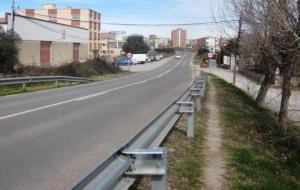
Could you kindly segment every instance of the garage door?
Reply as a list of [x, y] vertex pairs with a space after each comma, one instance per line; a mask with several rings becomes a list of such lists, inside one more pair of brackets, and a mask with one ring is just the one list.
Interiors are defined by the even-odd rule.
[[40, 59], [41, 65], [50, 65], [50, 54], [51, 42], [46, 41], [42, 41], [40, 44]]
[[80, 44], [78, 43], [73, 43], [73, 61], [79, 61], [79, 50]]

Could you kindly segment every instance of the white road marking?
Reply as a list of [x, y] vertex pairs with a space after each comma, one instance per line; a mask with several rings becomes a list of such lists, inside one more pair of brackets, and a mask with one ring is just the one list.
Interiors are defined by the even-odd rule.
[[170, 69], [166, 71], [159, 75], [152, 77], [148, 79], [130, 84], [118, 87], [103, 91], [88, 95], [77, 98], [64, 101], [53, 104], [40, 107], [32, 109], [17, 113], [5, 116], [0, 117], [0, 120], [2, 120], [18, 116], [33, 112], [46, 109], [57, 106], [65, 104], [72, 102], [82, 101], [96, 97], [101, 96], [114, 91], [129, 87], [142, 84], [155, 79], [160, 78], [175, 69], [178, 65], [182, 63], [182, 60], [181, 60]]

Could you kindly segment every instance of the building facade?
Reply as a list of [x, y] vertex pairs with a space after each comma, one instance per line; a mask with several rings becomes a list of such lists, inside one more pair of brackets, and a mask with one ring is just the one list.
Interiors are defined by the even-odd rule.
[[56, 4], [44, 4], [41, 9], [29, 9], [19, 10], [17, 14], [21, 15], [51, 22], [56, 23], [64, 24], [66, 25], [84, 28], [88, 30], [89, 38], [88, 49], [89, 53], [89, 57], [91, 58], [99, 56], [101, 49], [100, 39], [101, 23], [101, 14], [97, 12], [90, 9], [75, 9], [71, 8], [57, 9]]
[[206, 37], [205, 37], [198, 39], [197, 40], [197, 47], [200, 48], [205, 48], [209, 50], [209, 52], [214, 53], [219, 52], [220, 50], [220, 40], [218, 38], [210, 36]]
[[187, 39], [187, 34], [186, 30], [184, 30], [180, 28], [175, 30], [174, 29], [171, 33], [171, 37], [172, 45], [173, 48], [186, 48], [187, 44], [186, 45]]
[[[74, 61], [83, 61], [88, 59], [88, 46], [89, 34], [87, 29], [74, 26], [66, 25], [24, 16], [15, 16], [15, 21], [14, 30], [20, 37], [22, 41], [18, 44], [19, 52], [19, 59], [21, 64], [29, 66], [58, 66], [64, 64], [70, 63]], [[7, 27], [8, 29], [12, 29], [11, 16], [9, 15]]]
[[149, 47], [153, 49], [164, 48], [168, 48], [169, 46], [169, 39], [167, 38], [159, 37], [156, 35], [149, 35], [149, 39], [148, 43]]

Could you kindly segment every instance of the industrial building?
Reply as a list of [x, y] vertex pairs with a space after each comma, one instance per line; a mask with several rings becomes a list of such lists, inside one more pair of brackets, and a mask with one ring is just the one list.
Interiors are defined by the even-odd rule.
[[[75, 26], [71, 26], [54, 22], [41, 20], [40, 19], [17, 15], [15, 18], [14, 27], [14, 31], [20, 36], [21, 40], [19, 44], [19, 59], [22, 65], [39, 66], [57, 66], [75, 61], [82, 61], [88, 59], [89, 55], [88, 48], [89, 33], [87, 29]], [[8, 30], [12, 28], [12, 20], [10, 14], [6, 14], [7, 16], [7, 28]]]
[[77, 8], [75, 9], [70, 7], [58, 9], [55, 4], [44, 4], [41, 9], [23, 9], [16, 12], [21, 15], [51, 22], [58, 23], [71, 26], [84, 28], [88, 30], [89, 37], [88, 35], [89, 42], [88, 44], [89, 58], [93, 58], [100, 55], [101, 47], [100, 41], [101, 25], [101, 14], [93, 10], [89, 9], [85, 9]]

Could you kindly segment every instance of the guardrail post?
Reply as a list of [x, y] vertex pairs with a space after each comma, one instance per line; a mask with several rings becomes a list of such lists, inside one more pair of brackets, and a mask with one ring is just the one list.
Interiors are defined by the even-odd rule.
[[190, 94], [193, 98], [194, 96], [196, 100], [196, 107], [197, 111], [200, 111], [201, 109], [201, 98], [202, 94], [201, 92], [201, 88], [191, 88], [190, 90]]
[[179, 105], [179, 113], [187, 113], [187, 137], [194, 137], [194, 130], [195, 110], [195, 106], [193, 102], [177, 102], [177, 105]]
[[26, 82], [22, 83], [22, 89], [25, 90], [26, 88], [26, 83], [24, 83]]
[[140, 149], [126, 150], [122, 152], [123, 154], [127, 155], [130, 161], [130, 167], [129, 169], [126, 173], [127, 176], [151, 176], [151, 189], [154, 190], [166, 190], [167, 185], [166, 181], [167, 175], [167, 152], [165, 148], [159, 147], [151, 147], [153, 148], [144, 149]]
[[59, 85], [59, 81], [55, 81], [55, 87], [58, 87]]

